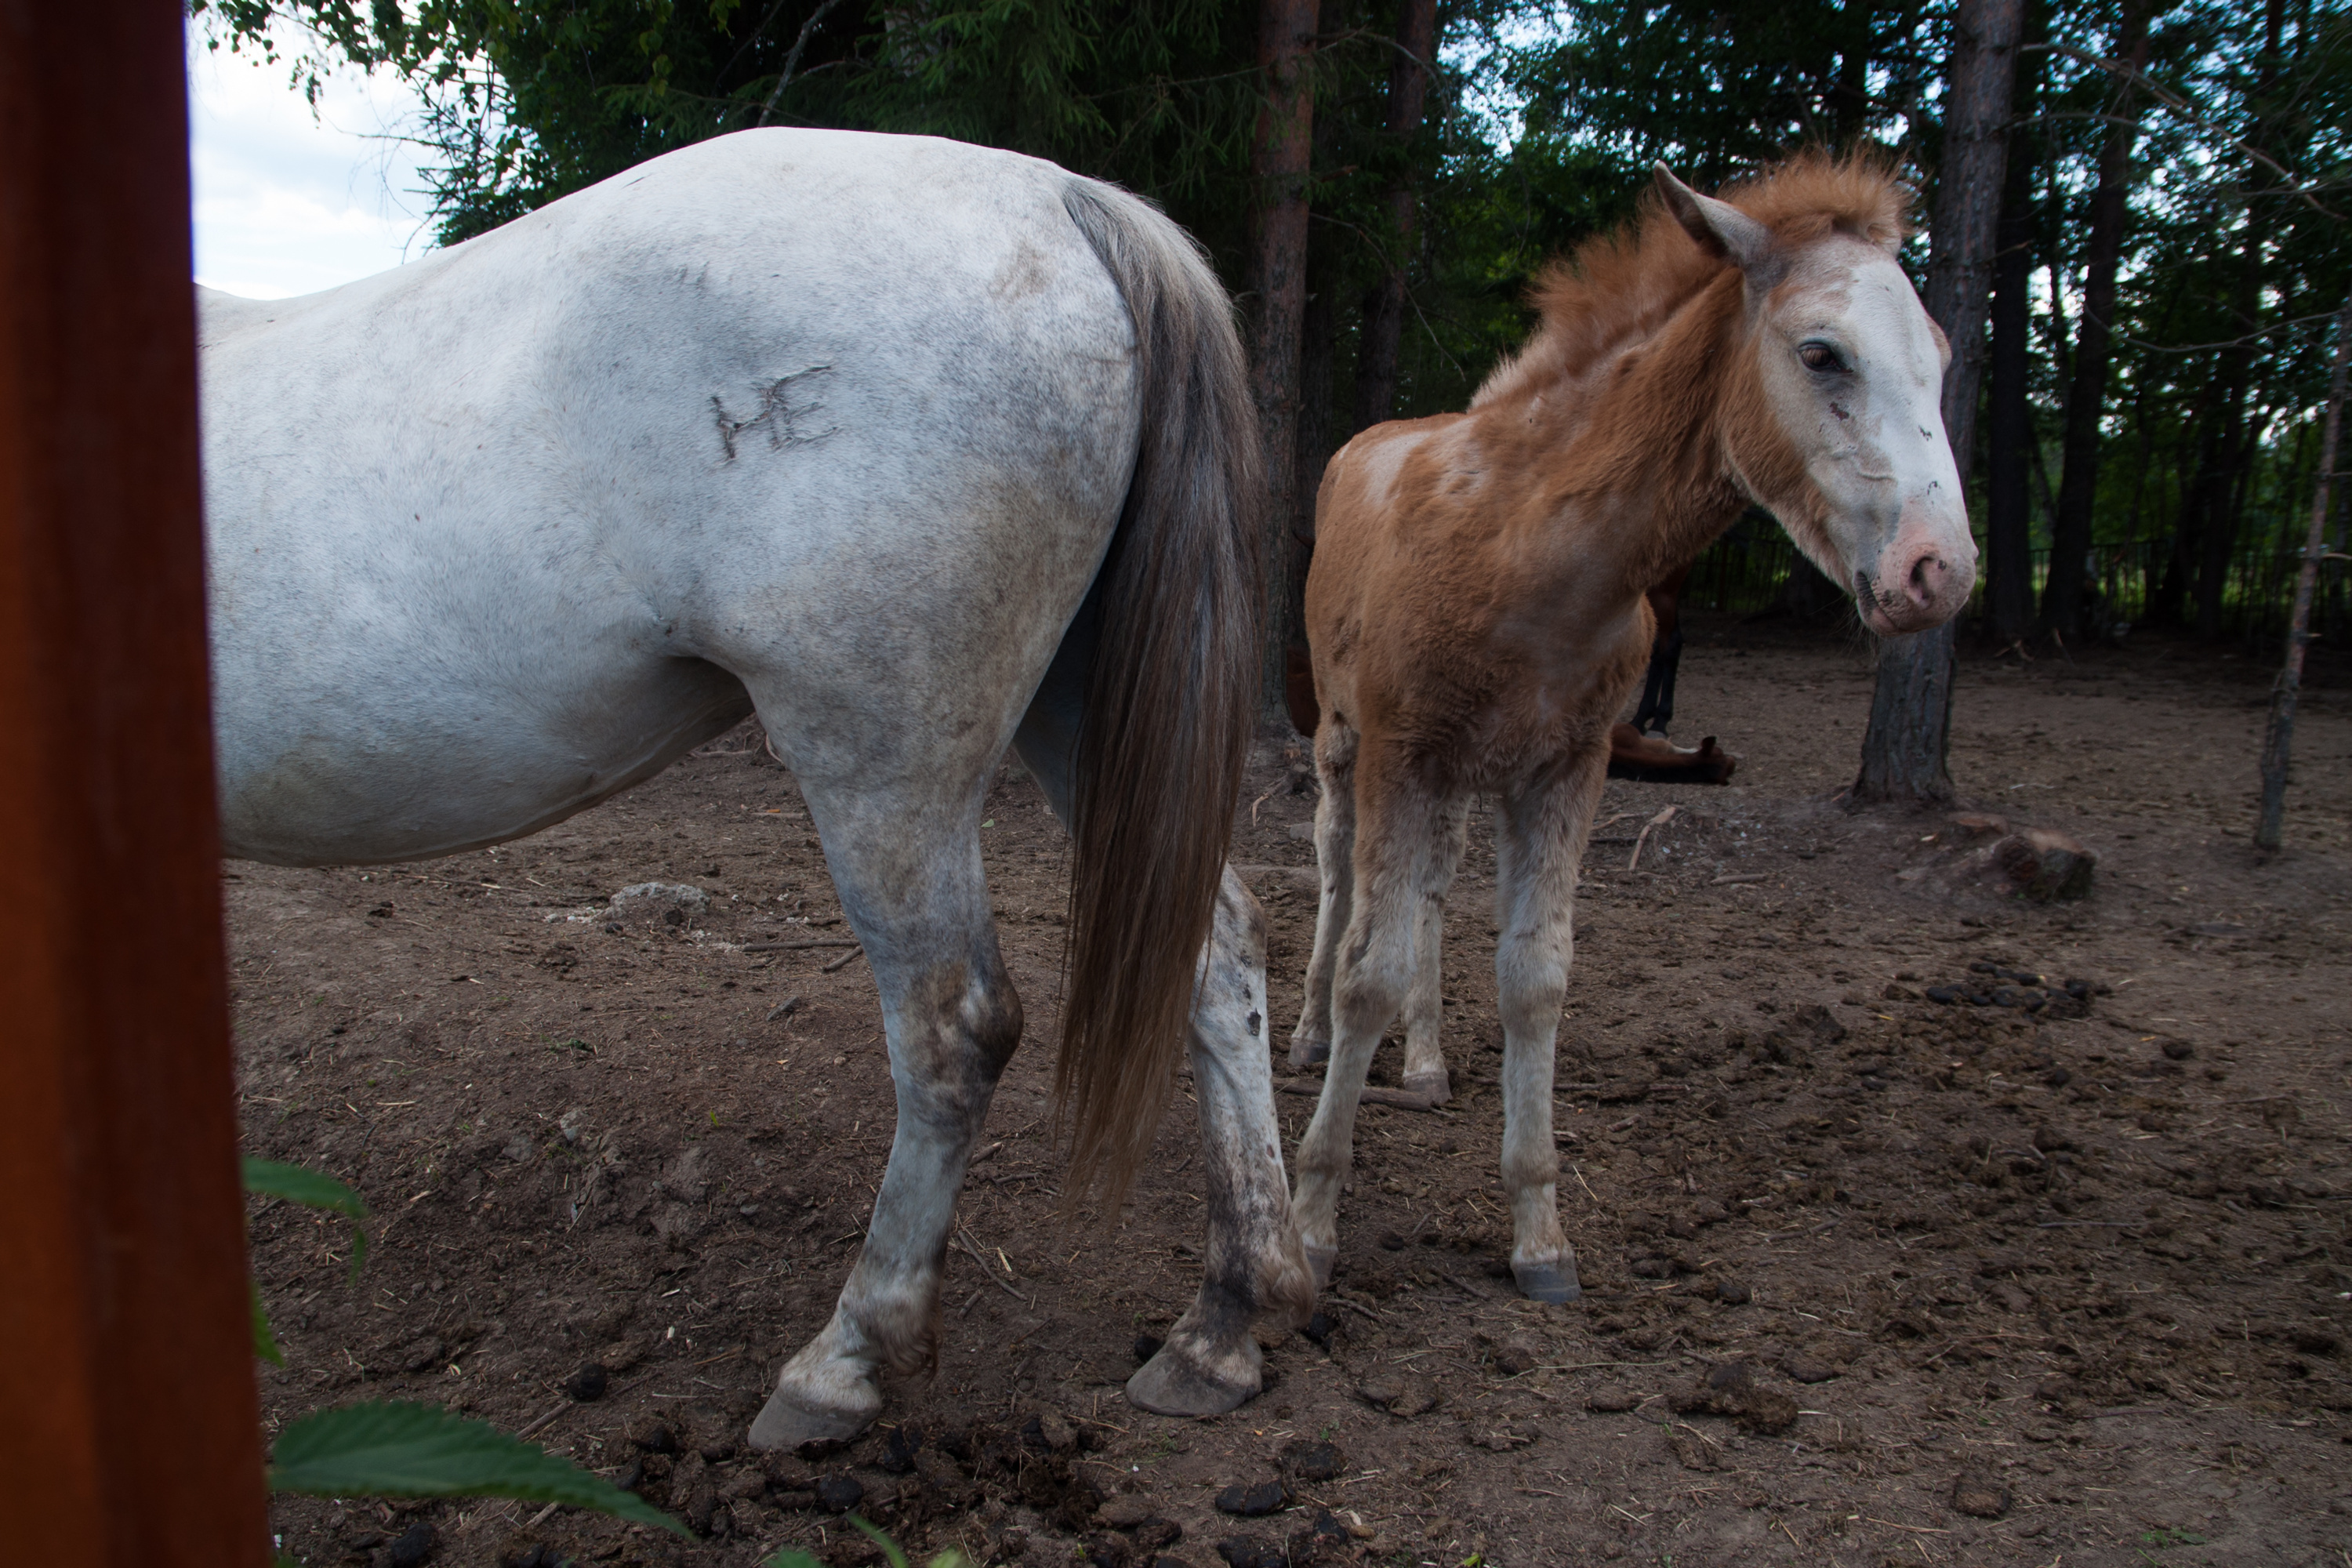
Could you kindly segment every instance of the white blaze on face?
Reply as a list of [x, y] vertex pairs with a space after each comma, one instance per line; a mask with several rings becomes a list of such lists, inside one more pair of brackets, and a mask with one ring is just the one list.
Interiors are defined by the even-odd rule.
[[1939, 411], [1946, 347], [1900, 267], [1885, 249], [1859, 239], [1840, 237], [1809, 247], [1766, 303], [1758, 339], [1764, 392], [1826, 504], [1825, 526], [1839, 560], [1819, 563], [1855, 596], [1864, 622], [1882, 635], [1920, 631], [1942, 623], [1965, 605], [1976, 580], [1976, 553], [1958, 478]]

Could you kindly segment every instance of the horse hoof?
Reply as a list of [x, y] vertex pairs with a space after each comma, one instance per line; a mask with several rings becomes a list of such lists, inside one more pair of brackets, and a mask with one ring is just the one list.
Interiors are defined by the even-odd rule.
[[1561, 1303], [1580, 1299], [1581, 1292], [1573, 1254], [1564, 1255], [1557, 1264], [1538, 1262], [1521, 1263], [1515, 1260], [1512, 1266], [1515, 1279], [1521, 1293], [1531, 1300], [1549, 1303]]
[[1302, 1247], [1312, 1273], [1316, 1294], [1319, 1295], [1328, 1289], [1338, 1254], [1337, 1247], [1324, 1247], [1303, 1243]]
[[1244, 1337], [1247, 1353], [1227, 1368], [1216, 1368], [1171, 1340], [1128, 1380], [1125, 1391], [1129, 1403], [1151, 1413], [1178, 1416], [1202, 1416], [1226, 1414], [1257, 1394], [1263, 1386], [1262, 1356], [1254, 1339]]
[[1442, 1066], [1433, 1069], [1422, 1072], [1408, 1072], [1402, 1076], [1401, 1086], [1405, 1092], [1423, 1094], [1432, 1106], [1446, 1104], [1451, 1099], [1449, 1076], [1445, 1068]]
[[1294, 1038], [1288, 1053], [1288, 1064], [1294, 1069], [1303, 1069], [1327, 1061], [1330, 1054], [1330, 1043], [1327, 1040], [1311, 1040]]
[[792, 1449], [805, 1442], [820, 1440], [845, 1440], [857, 1436], [869, 1427], [881, 1411], [881, 1400], [877, 1393], [871, 1408], [822, 1409], [806, 1403], [796, 1392], [781, 1386], [771, 1396], [750, 1429], [749, 1441], [753, 1448], [765, 1450]]

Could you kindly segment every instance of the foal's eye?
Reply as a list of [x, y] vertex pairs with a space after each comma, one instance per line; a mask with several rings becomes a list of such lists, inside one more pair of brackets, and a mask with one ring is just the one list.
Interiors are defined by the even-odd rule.
[[1809, 369], [1818, 372], [1842, 371], [1847, 368], [1843, 358], [1833, 347], [1821, 342], [1809, 342], [1800, 346], [1798, 351], [1801, 360]]

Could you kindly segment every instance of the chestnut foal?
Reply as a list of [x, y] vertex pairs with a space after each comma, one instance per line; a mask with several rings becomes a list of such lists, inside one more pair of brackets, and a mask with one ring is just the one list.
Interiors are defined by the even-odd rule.
[[1474, 794], [1496, 799], [1496, 975], [1504, 1036], [1502, 1175], [1513, 1212], [1513, 1273], [1524, 1294], [1558, 1302], [1580, 1293], [1574, 1258], [1558, 1220], [1552, 1116], [1553, 1049], [1571, 952], [1571, 894], [1610, 752], [1609, 731], [1643, 672], [1655, 628], [1643, 593], [1727, 529], [1751, 500], [1769, 510], [1810, 558], [1855, 594], [1862, 619], [1882, 636], [1937, 626], [1968, 602], [1976, 556], [1937, 403], [1948, 347], [1894, 258], [1905, 233], [1905, 193], [1878, 164], [1809, 155], [1715, 199], [1693, 193], [1662, 166], [1638, 224], [1550, 268], [1536, 290], [1542, 323], [1522, 353], [1492, 374], [1466, 413], [1374, 426], [1333, 458], [1321, 484], [1306, 614], [1318, 708], [1320, 911], [1291, 1063], [1331, 1062], [1298, 1158], [1294, 1209], [1320, 1286], [1337, 1255], [1337, 1202], [1352, 1158], [1352, 1124], [1370, 1059], [1435, 941]]

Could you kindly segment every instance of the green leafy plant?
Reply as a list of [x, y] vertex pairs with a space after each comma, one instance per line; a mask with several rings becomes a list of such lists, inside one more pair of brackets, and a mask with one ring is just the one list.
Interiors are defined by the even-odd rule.
[[[600, 1512], [693, 1539], [686, 1527], [640, 1499], [565, 1459], [478, 1420], [422, 1403], [373, 1401], [317, 1412], [288, 1426], [273, 1448], [268, 1479], [270, 1490], [325, 1497], [497, 1497], [558, 1504]], [[362, 1220], [370, 1212], [356, 1192], [344, 1184], [307, 1168], [248, 1157], [243, 1162], [246, 1190]], [[257, 1287], [249, 1282], [256, 1354], [276, 1365], [285, 1364]], [[351, 1272], [355, 1278], [365, 1253], [365, 1237], [355, 1228]]]
[[[850, 1523], [872, 1539], [884, 1553], [889, 1568], [911, 1568], [909, 1558], [888, 1534], [862, 1517], [853, 1513], [846, 1516]], [[824, 1568], [821, 1561], [808, 1552], [793, 1548], [785, 1548], [763, 1561], [760, 1568]], [[969, 1560], [959, 1551], [950, 1549], [930, 1559], [924, 1568], [969, 1568]]]
[[538, 1447], [436, 1405], [407, 1402], [370, 1402], [319, 1412], [289, 1425], [275, 1445], [268, 1479], [271, 1490], [331, 1498], [494, 1496], [592, 1510], [693, 1538], [683, 1525], [629, 1492]]

